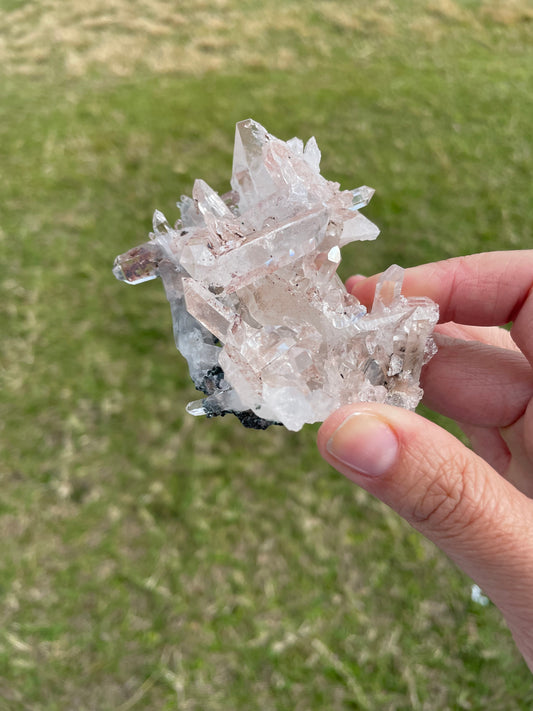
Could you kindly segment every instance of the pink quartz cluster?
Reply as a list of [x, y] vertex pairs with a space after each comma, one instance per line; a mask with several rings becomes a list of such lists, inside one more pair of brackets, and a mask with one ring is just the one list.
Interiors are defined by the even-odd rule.
[[181, 219], [172, 227], [161, 212], [155, 210], [150, 241], [116, 258], [113, 272], [118, 279], [134, 284], [161, 276], [171, 308], [176, 345], [187, 361], [194, 385], [207, 396], [186, 406], [190, 414], [212, 416], [233, 412], [247, 426], [263, 428], [276, 421], [295, 431], [305, 424], [324, 420], [336, 407], [356, 401], [379, 401], [414, 409], [423, 395], [418, 383], [421, 367], [436, 351], [431, 334], [438, 317], [438, 307], [428, 299], [401, 296], [403, 270], [394, 264], [381, 277], [370, 313], [346, 290], [336, 271], [341, 259], [340, 249], [350, 241], [375, 239], [380, 231], [358, 211], [370, 201], [374, 191], [366, 186], [347, 191], [320, 175], [320, 152], [314, 137], [305, 144], [297, 137], [285, 142], [269, 134], [261, 125], [250, 119], [237, 123], [230, 193], [220, 196], [202, 180], [195, 180], [192, 196], [180, 199]]

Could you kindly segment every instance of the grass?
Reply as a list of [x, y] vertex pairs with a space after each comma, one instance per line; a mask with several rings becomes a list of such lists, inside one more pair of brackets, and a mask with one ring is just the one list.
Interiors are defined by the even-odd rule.
[[0, 105], [0, 241], [3, 255], [0, 429], [0, 530], [4, 544], [0, 564], [0, 710], [12, 710], [241, 709], [340, 710], [529, 709], [533, 703], [530, 677], [495, 607], [477, 607], [469, 598], [470, 582], [435, 549], [389, 511], [330, 470], [316, 455], [313, 426], [295, 435], [280, 429], [244, 431], [228, 418], [208, 422], [184, 416], [184, 404], [195, 396], [171, 336], [170, 317], [160, 282], [129, 289], [114, 280], [109, 270], [115, 255], [144, 240], [155, 206], [175, 218], [174, 202], [201, 175], [218, 190], [228, 189], [234, 122], [250, 115], [280, 137], [315, 135], [323, 153], [323, 174], [349, 188], [365, 182], [378, 190], [366, 214], [383, 229], [378, 242], [346, 248], [341, 272], [375, 272], [394, 262], [406, 265], [484, 250], [530, 246], [531, 13], [528, 3], [437, 0], [433, 2], [265, 2], [261, 4], [223, 0], [167, 2], [0, 1], [1, 100]]

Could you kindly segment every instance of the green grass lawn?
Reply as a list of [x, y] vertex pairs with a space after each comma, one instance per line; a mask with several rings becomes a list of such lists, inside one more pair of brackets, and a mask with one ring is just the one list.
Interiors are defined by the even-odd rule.
[[170, 314], [160, 281], [129, 288], [115, 281], [110, 270], [115, 255], [145, 240], [155, 207], [176, 220], [175, 202], [201, 176], [220, 192], [228, 189], [235, 121], [251, 116], [280, 138], [316, 136], [323, 155], [322, 174], [350, 189], [366, 182], [378, 191], [365, 214], [383, 229], [378, 242], [354, 244], [345, 250], [341, 274], [378, 272], [394, 261], [404, 266], [478, 251], [530, 247], [533, 10], [526, 0], [401, 0], [304, 2], [213, 0], [162, 1], [0, 0], [0, 217], [1, 277], [0, 514], [0, 710], [92, 711], [161, 710], [205, 711], [486, 710], [531, 709], [533, 682], [496, 609], [470, 601], [470, 581], [398, 517], [329, 468], [316, 454], [314, 426], [295, 434], [276, 427], [263, 432], [245, 430], [232, 418], [205, 421], [186, 416], [183, 406], [196, 395], [172, 339]]

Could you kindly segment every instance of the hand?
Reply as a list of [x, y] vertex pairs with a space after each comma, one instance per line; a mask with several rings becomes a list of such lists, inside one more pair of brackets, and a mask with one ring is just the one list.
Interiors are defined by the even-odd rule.
[[[470, 439], [474, 452], [466, 447], [448, 432], [414, 413], [387, 405], [359, 403], [341, 408], [326, 420], [317, 434], [320, 453], [336, 469], [386, 503], [449, 555], [482, 589], [501, 610], [528, 665], [533, 672], [533, 450], [533, 250], [471, 255], [406, 270], [403, 292], [406, 296], [428, 296], [440, 305], [440, 323], [435, 332], [439, 352], [423, 370], [424, 402], [431, 408], [456, 420]], [[366, 305], [371, 306], [377, 277], [366, 279], [351, 277], [346, 287]], [[513, 322], [510, 332], [500, 326]]]

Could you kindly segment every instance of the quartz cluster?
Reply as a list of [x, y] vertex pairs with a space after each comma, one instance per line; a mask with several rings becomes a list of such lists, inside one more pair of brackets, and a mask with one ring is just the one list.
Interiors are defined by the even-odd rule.
[[212, 416], [233, 413], [248, 427], [263, 428], [275, 422], [297, 431], [306, 423], [322, 421], [339, 406], [357, 401], [377, 401], [414, 409], [423, 395], [418, 383], [421, 367], [436, 351], [431, 334], [438, 317], [438, 307], [427, 298], [407, 298], [401, 295], [403, 270], [394, 264], [381, 276], [370, 312], [346, 290], [337, 273], [342, 246], [354, 240], [375, 240], [380, 230], [358, 211], [370, 201], [374, 191], [366, 186], [347, 191], [320, 175], [320, 151], [313, 137], [304, 145], [298, 137], [285, 142], [269, 134], [261, 125], [250, 119], [237, 123], [230, 193], [221, 196], [202, 180], [195, 181], [191, 197], [180, 197], [181, 219], [172, 227], [161, 212], [156, 209], [149, 241], [117, 257], [113, 271], [117, 278], [131, 284], [161, 276], [171, 308], [176, 345], [187, 361], [194, 385], [207, 396], [187, 405], [190, 414]]

